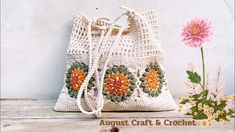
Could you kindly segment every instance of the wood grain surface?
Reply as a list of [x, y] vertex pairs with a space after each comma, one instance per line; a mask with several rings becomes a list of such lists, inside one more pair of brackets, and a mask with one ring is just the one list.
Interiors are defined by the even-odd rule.
[[122, 121], [127, 120], [131, 125], [117, 126], [121, 132], [127, 132], [131, 131], [140, 132], [145, 131], [162, 132], [166, 132], [170, 131], [175, 132], [191, 132], [195, 131], [206, 132], [234, 132], [234, 118], [230, 119], [232, 121], [225, 125], [217, 124], [219, 123], [214, 122], [212, 127], [203, 127], [199, 125], [199, 121], [196, 121], [197, 125], [195, 126], [168, 126], [164, 125], [158, 126], [155, 125], [151, 126], [144, 126], [139, 125], [135, 126], [131, 124], [133, 120], [140, 121], [150, 120], [154, 121], [159, 120], [163, 122], [166, 120], [174, 121], [178, 120], [193, 121], [193, 119], [189, 116], [184, 115], [180, 113], [172, 111], [162, 112], [103, 112], [102, 119], [97, 119], [93, 117], [85, 115], [79, 112], [57, 112], [53, 111], [53, 107], [56, 101], [57, 100], [43, 100], [21, 99], [1, 99], [1, 131], [20, 132], [29, 132], [33, 131], [54, 132], [54, 131], [59, 132], [79, 131], [90, 132], [104, 132], [108, 131], [112, 127], [109, 125], [99, 125], [101, 120], [106, 121]]

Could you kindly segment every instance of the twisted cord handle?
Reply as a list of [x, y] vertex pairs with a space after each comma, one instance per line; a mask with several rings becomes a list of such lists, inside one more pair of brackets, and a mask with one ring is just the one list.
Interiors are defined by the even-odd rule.
[[[104, 52], [105, 44], [108, 40], [112, 32], [112, 30], [114, 27], [114, 23], [122, 17], [122, 16], [130, 13], [129, 9], [128, 11], [124, 13], [119, 17], [115, 19], [113, 23], [111, 23], [110, 28], [109, 26], [108, 31], [104, 37], [104, 33], [101, 37], [101, 38], [104, 41], [100, 40], [98, 44], [99, 52], [98, 50], [97, 55], [92, 63], [92, 44], [91, 29], [93, 20], [90, 21], [88, 25], [88, 33], [89, 53], [89, 69], [88, 74], [85, 79], [81, 86], [79, 92], [78, 90], [77, 102], [78, 108], [82, 111], [80, 112], [84, 113], [88, 115], [92, 115], [93, 114], [100, 118], [101, 114], [101, 111], [103, 107], [104, 101], [102, 92], [103, 90], [103, 84], [105, 72], [109, 61], [113, 52], [116, 48], [117, 44], [118, 43], [123, 32], [126, 27], [121, 27], [121, 28], [118, 33], [113, 44], [110, 49], [109, 52], [107, 60], [105, 62], [103, 70], [101, 77], [101, 81], [99, 82], [97, 82], [98, 92], [97, 99], [97, 108], [95, 109], [92, 105], [90, 101], [89, 99], [88, 101], [87, 88], [89, 81], [95, 72], [97, 74], [98, 62], [101, 56]], [[88, 106], [91, 110], [90, 112], [85, 110], [84, 109], [81, 104], [81, 98], [84, 91], [84, 97], [86, 102]], [[99, 80], [99, 77], [100, 76], [96, 75], [96, 79], [98, 78]]]

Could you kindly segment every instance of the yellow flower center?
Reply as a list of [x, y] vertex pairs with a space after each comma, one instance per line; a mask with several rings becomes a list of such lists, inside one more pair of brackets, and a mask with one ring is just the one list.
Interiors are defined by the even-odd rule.
[[191, 29], [191, 33], [194, 35], [199, 34], [201, 31], [201, 27], [198, 25], [194, 25]]
[[158, 75], [157, 71], [153, 70], [155, 69], [150, 69], [146, 76], [146, 82], [147, 86], [149, 89], [149, 90], [153, 91], [157, 89], [158, 87], [158, 83], [159, 85], [158, 80]]
[[204, 120], [203, 120], [200, 122], [201, 126], [206, 126], [207, 124], [208, 123]]

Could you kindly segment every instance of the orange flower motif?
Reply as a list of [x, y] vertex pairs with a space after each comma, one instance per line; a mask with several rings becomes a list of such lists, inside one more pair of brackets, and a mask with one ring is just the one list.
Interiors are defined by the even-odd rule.
[[152, 91], [156, 90], [158, 87], [158, 83], [159, 85], [158, 80], [158, 75], [157, 71], [153, 70], [155, 69], [150, 69], [146, 76], [146, 84], [148, 88]]
[[110, 67], [112, 68], [107, 69], [105, 76], [104, 86], [103, 93], [106, 97], [112, 101], [118, 101], [118, 102], [122, 101], [127, 100], [127, 97], [131, 96], [132, 92], [133, 94], [134, 89], [136, 86], [135, 81], [136, 83], [136, 80], [131, 72], [130, 73], [126, 67], [122, 65], [118, 66], [114, 65], [116, 66]]
[[[66, 74], [67, 77], [66, 78], [65, 83], [66, 81], [66, 86], [68, 90], [68, 95], [69, 93], [70, 97], [72, 97], [76, 98], [77, 96], [77, 94], [82, 84], [85, 79], [85, 78], [87, 75], [88, 70], [88, 66], [86, 64], [78, 62], [75, 63], [73, 63], [68, 70]], [[92, 77], [87, 88], [88, 88], [88, 91], [94, 86], [93, 81], [94, 83], [94, 78]]]
[[146, 67], [145, 72], [140, 79], [141, 82], [140, 87], [142, 88], [143, 92], [147, 93], [148, 94], [153, 97], [156, 96], [158, 96], [161, 92], [161, 88], [163, 87], [163, 83], [165, 82], [164, 78], [164, 74], [160, 67], [157, 63], [151, 63]]

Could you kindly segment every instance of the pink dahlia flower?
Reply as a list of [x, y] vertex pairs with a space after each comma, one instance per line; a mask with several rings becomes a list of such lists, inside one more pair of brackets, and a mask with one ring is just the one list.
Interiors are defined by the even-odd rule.
[[211, 23], [204, 19], [197, 18], [192, 20], [185, 25], [181, 34], [182, 38], [183, 38], [182, 41], [184, 41], [188, 46], [195, 47], [202, 47], [202, 44], [206, 41], [208, 41], [211, 34]]

